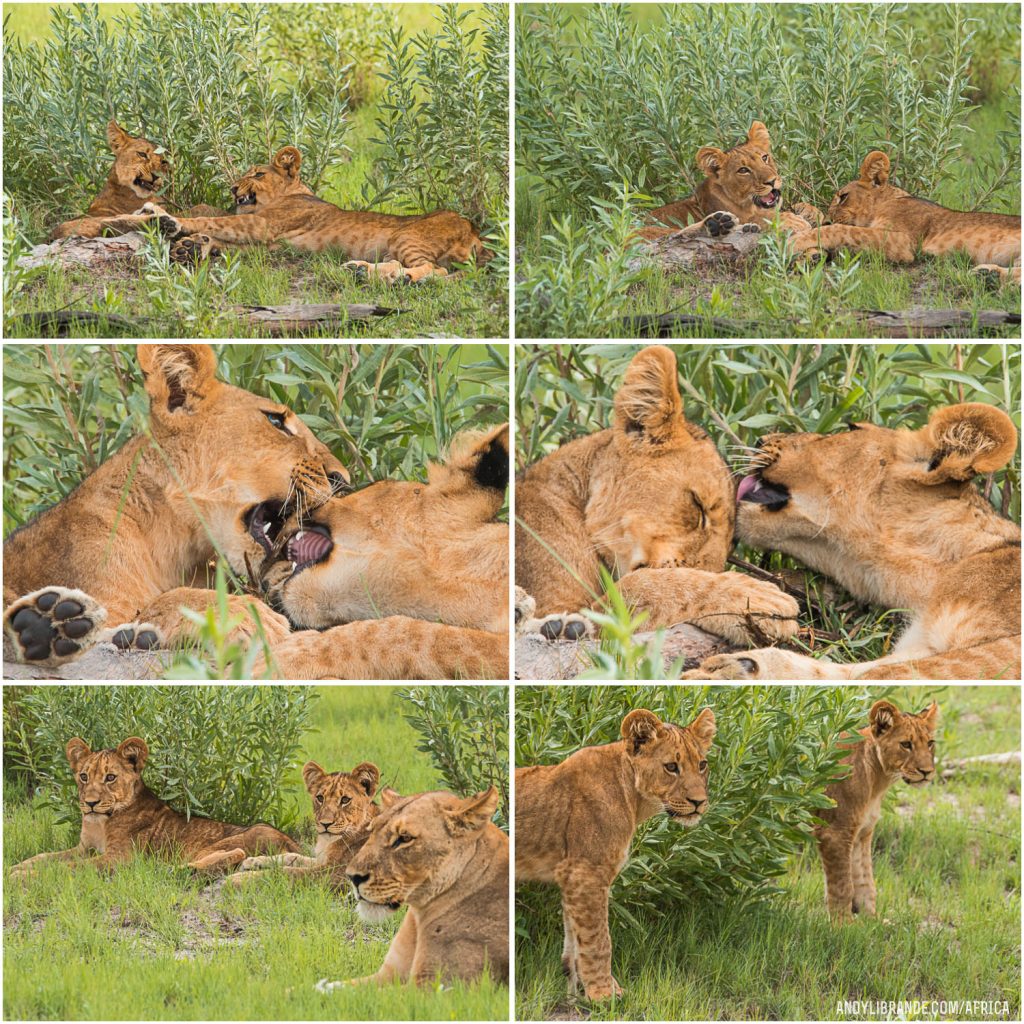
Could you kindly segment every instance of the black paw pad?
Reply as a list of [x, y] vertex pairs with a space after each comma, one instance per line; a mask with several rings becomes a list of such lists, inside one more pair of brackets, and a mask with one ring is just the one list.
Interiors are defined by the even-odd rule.
[[523, 613], [517, 606], [515, 609], [515, 623], [517, 624], [521, 621]]
[[162, 216], [158, 218], [158, 223], [160, 231], [163, 235], [173, 238], [180, 234], [180, 228], [178, 222], [173, 218], [166, 216]]
[[545, 622], [541, 626], [540, 632], [547, 640], [556, 640], [561, 634], [563, 626], [561, 619], [554, 619]]
[[49, 611], [57, 601], [59, 597], [58, 592], [45, 592], [36, 599], [36, 604], [42, 611]]
[[63, 657], [73, 654], [80, 650], [80, 645], [69, 639], [60, 638], [53, 645], [53, 649], [56, 654]]
[[149, 650], [155, 648], [158, 644], [159, 639], [156, 633], [151, 630], [143, 630], [139, 632], [135, 642], [136, 647], [143, 650]]
[[93, 622], [87, 618], [83, 617], [69, 620], [63, 623], [63, 631], [66, 637], [73, 639], [77, 639], [83, 637], [91, 631], [93, 627]]
[[117, 631], [110, 640], [119, 650], [127, 650], [131, 648], [135, 639], [135, 633], [134, 629], [126, 628]]
[[65, 600], [56, 605], [53, 611], [53, 617], [58, 620], [63, 620], [82, 615], [85, 607], [78, 602], [73, 600]]
[[583, 637], [586, 632], [586, 627], [584, 623], [577, 621], [572, 621], [566, 624], [564, 631], [564, 638], [571, 640], [577, 640]]
[[734, 225], [734, 219], [731, 215], [724, 213], [716, 213], [708, 217], [705, 222], [705, 226], [709, 234], [713, 237], [718, 237], [731, 231]]

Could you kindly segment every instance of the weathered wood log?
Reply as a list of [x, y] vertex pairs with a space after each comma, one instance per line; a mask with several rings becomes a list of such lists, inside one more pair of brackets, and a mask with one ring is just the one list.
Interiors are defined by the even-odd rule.
[[3, 679], [8, 680], [140, 680], [161, 678], [172, 660], [170, 652], [129, 651], [123, 652], [110, 643], [103, 643], [90, 648], [79, 657], [58, 667], [42, 667], [9, 660], [6, 650], [3, 665]]
[[249, 305], [233, 307], [233, 311], [252, 324], [260, 327], [272, 336], [278, 336], [302, 334], [317, 330], [341, 328], [354, 322], [401, 314], [403, 310], [371, 304], [304, 304], [296, 303], [279, 306], [259, 306]]
[[[600, 646], [597, 640], [570, 641], [566, 640], [549, 641], [535, 633], [515, 638], [515, 670], [517, 680], [572, 680], [594, 666], [588, 654]], [[685, 659], [684, 670], [695, 668], [706, 658], [731, 649], [725, 640], [684, 622], [666, 629], [661, 650], [663, 676], [674, 662], [681, 658]], [[635, 641], [646, 644], [655, 638], [655, 631], [635, 633]]]
[[760, 228], [754, 224], [743, 224], [723, 236], [713, 237], [707, 235], [687, 236], [684, 229], [654, 240], [646, 241], [636, 251], [628, 265], [632, 271], [652, 264], [667, 272], [682, 271], [701, 271], [713, 268], [719, 268], [724, 264], [740, 266], [756, 249], [761, 237]]
[[139, 232], [131, 232], [111, 237], [86, 238], [74, 236], [34, 246], [30, 252], [20, 257], [17, 262], [20, 267], [31, 269], [50, 265], [77, 266], [92, 270], [124, 269], [132, 266], [146, 243], [145, 237]]
[[1009, 752], [974, 756], [947, 762], [942, 772], [942, 777], [945, 779], [961, 772], [970, 767], [977, 765], [1012, 765], [1021, 763], [1021, 751], [1011, 751]]
[[83, 329], [101, 325], [104, 337], [122, 336], [133, 337], [144, 336], [150, 332], [142, 327], [150, 318], [142, 317], [134, 319], [115, 314], [83, 310], [40, 311], [11, 317], [12, 333], [20, 337], [63, 338], [79, 336]]

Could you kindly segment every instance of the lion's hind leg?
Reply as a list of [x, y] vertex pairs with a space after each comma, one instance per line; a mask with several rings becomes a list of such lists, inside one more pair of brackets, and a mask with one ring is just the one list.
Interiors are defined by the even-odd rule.
[[83, 591], [55, 586], [40, 589], [13, 602], [4, 612], [4, 628], [21, 662], [55, 667], [74, 659], [101, 639], [101, 632], [108, 614], [105, 608]]

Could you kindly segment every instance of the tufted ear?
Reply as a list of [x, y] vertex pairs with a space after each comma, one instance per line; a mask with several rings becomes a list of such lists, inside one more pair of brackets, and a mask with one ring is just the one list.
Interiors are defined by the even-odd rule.
[[378, 768], [374, 763], [364, 762], [356, 766], [353, 770], [351, 774], [362, 787], [370, 798], [376, 793], [380, 777], [380, 773]]
[[447, 828], [454, 836], [482, 829], [492, 818], [498, 807], [500, 799], [498, 789], [492, 785], [489, 789], [462, 800], [457, 801], [454, 806], [446, 808], [443, 812]]
[[149, 751], [147, 744], [143, 739], [134, 736], [126, 739], [118, 746], [117, 751], [118, 755], [133, 765], [137, 771], [141, 772], [148, 757]]
[[286, 146], [279, 150], [273, 159], [272, 164], [276, 169], [292, 179], [298, 178], [302, 159], [300, 151], [295, 146]]
[[683, 417], [682, 404], [677, 381], [677, 368], [675, 354], [665, 346], [653, 346], [641, 350], [629, 364], [621, 385], [614, 398], [615, 427], [633, 438], [656, 445], [668, 440]]
[[211, 346], [191, 344], [138, 344], [137, 357], [145, 378], [145, 388], [150, 396], [152, 414], [167, 424], [177, 423], [173, 416], [194, 413], [217, 384], [215, 376], [216, 358]]
[[899, 723], [902, 716], [898, 708], [888, 700], [879, 700], [873, 704], [869, 714], [869, 720], [872, 732], [875, 737], [879, 737]]
[[755, 145], [766, 150], [771, 150], [771, 139], [768, 131], [765, 125], [760, 121], [754, 120], [749, 128], [747, 139], [748, 143]]
[[633, 755], [637, 754], [645, 744], [655, 739], [664, 730], [664, 726], [660, 719], [651, 711], [644, 709], [635, 709], [627, 714], [621, 724], [621, 735], [626, 744], [628, 752]]
[[699, 149], [696, 155], [696, 162], [699, 168], [706, 177], [717, 177], [726, 160], [726, 155], [722, 150], [715, 147], [706, 146]]
[[302, 769], [302, 775], [304, 783], [308, 792], [312, 793], [314, 789], [318, 786], [326, 774], [319, 764], [311, 760], [306, 763]]
[[394, 806], [398, 801], [402, 799], [401, 795], [395, 790], [389, 787], [385, 787], [381, 792], [381, 801], [382, 805], [385, 809]]
[[976, 474], [992, 472], [1006, 465], [1016, 451], [1017, 431], [1009, 417], [999, 409], [982, 403], [965, 403], [942, 408], [933, 413], [927, 425], [917, 434], [924, 443], [924, 452], [929, 458], [926, 472], [916, 467], [913, 476], [923, 483], [941, 483], [951, 480], [963, 482], [969, 480]]
[[878, 151], [872, 151], [863, 161], [860, 170], [860, 180], [866, 184], [876, 186], [886, 185], [888, 180], [891, 166], [889, 157], [884, 152]]
[[930, 730], [934, 731], [938, 721], [939, 713], [939, 706], [934, 700], [926, 709], [920, 712], [916, 716], [924, 722]]
[[688, 727], [698, 744], [698, 746], [702, 753], [707, 753], [711, 746], [716, 732], [716, 722], [714, 714], [711, 708], [705, 707]]
[[108, 122], [106, 129], [106, 135], [109, 147], [115, 155], [125, 146], [132, 141], [132, 137], [126, 132], [113, 119]]
[[80, 738], [77, 737], [70, 739], [66, 746], [66, 757], [73, 772], [77, 772], [79, 766], [83, 760], [91, 754], [90, 747]]

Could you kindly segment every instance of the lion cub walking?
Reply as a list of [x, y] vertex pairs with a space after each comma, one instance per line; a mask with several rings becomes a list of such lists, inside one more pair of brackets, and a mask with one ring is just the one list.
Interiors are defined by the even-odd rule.
[[876, 892], [873, 874], [871, 846], [874, 829], [880, 816], [882, 798], [891, 785], [900, 779], [913, 786], [926, 785], [934, 776], [934, 737], [939, 708], [935, 702], [918, 714], [903, 713], [889, 700], [879, 700], [871, 707], [868, 727], [858, 731], [862, 741], [846, 740], [852, 749], [842, 763], [850, 766], [850, 774], [825, 790], [836, 806], [822, 811], [819, 816], [828, 824], [815, 830], [826, 879], [826, 900], [830, 915], [838, 922], [849, 920], [852, 914], [874, 915], [876, 906]]
[[[152, 793], [142, 780], [141, 773], [150, 750], [142, 738], [128, 737], [114, 750], [92, 751], [82, 739], [75, 737], [68, 742], [65, 753], [76, 778], [82, 821], [79, 845], [70, 849], [39, 854], [12, 867], [12, 874], [31, 874], [37, 864], [45, 860], [85, 861], [99, 867], [112, 868], [127, 861], [141, 851], [186, 857], [190, 868], [209, 874], [227, 869], [243, 861], [247, 855], [281, 850], [297, 854], [299, 846], [285, 834], [269, 825], [238, 826], [196, 816], [186, 818]], [[89, 859], [92, 850], [100, 856]]]
[[632, 710], [621, 723], [621, 740], [607, 745], [584, 748], [557, 765], [516, 768], [516, 880], [555, 883], [561, 888], [564, 929], [563, 965], [569, 979], [570, 995], [582, 984], [586, 998], [598, 1001], [623, 993], [611, 973], [611, 943], [608, 919], [609, 888], [628, 859], [630, 843], [639, 824], [662, 812], [686, 826], [696, 825], [707, 808], [708, 753], [716, 730], [714, 712], [705, 707], [687, 728], [664, 722], [648, 709]]

